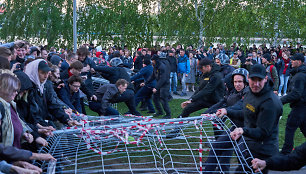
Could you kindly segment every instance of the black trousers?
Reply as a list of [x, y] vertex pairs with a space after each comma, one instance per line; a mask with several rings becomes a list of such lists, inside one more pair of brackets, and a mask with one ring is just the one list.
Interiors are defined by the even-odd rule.
[[188, 117], [190, 114], [194, 112], [202, 109], [205, 108], [211, 107], [214, 103], [212, 103], [202, 100], [199, 100], [195, 101], [189, 104], [185, 107], [180, 115], [180, 116], [184, 117]]
[[139, 116], [141, 115], [136, 109], [135, 100], [134, 96], [135, 96], [134, 90], [130, 89], [126, 89], [126, 91], [119, 96], [114, 99], [114, 103], [116, 103], [125, 102], [125, 103], [129, 110], [129, 113]]
[[217, 170], [224, 173], [228, 173], [230, 169], [230, 163], [231, 157], [233, 153], [233, 146], [230, 140], [229, 134], [231, 133], [229, 132], [234, 130], [234, 127], [231, 127], [230, 131], [222, 131], [223, 133], [218, 136], [219, 137], [215, 139], [217, 140], [211, 144], [212, 148], [209, 153], [209, 155], [205, 163], [205, 173], [217, 173], [216, 171], [216, 167], [219, 166], [219, 170]]
[[157, 92], [153, 94], [153, 100], [155, 107], [157, 111], [157, 113], [163, 114], [163, 112], [161, 106], [162, 105], [164, 111], [165, 111], [167, 116], [171, 116], [171, 110], [170, 110], [168, 102], [170, 94], [169, 89], [169, 85], [168, 87], [160, 88]]
[[294, 144], [294, 139], [295, 131], [296, 131], [298, 127], [306, 138], [306, 115], [305, 117], [306, 110], [306, 106], [299, 106], [297, 107], [293, 107], [288, 117], [286, 125], [285, 136], [285, 140], [281, 153], [286, 154], [292, 153], [290, 152], [292, 151]]

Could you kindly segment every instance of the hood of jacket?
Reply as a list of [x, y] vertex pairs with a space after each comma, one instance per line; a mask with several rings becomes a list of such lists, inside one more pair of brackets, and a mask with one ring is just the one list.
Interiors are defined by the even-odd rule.
[[22, 92], [29, 89], [33, 87], [33, 84], [28, 76], [24, 72], [20, 71], [16, 72], [15, 73], [20, 81], [21, 83], [20, 92]]
[[306, 73], [306, 66], [304, 65], [302, 65], [296, 68], [292, 68], [291, 72], [289, 72], [293, 75], [295, 75], [297, 73], [301, 72]]
[[50, 60], [50, 62], [54, 65], [58, 66], [61, 60], [62, 60], [60, 56], [56, 55], [53, 55]]
[[42, 83], [40, 81], [38, 71], [38, 66], [41, 61], [46, 61], [42, 59], [38, 59], [33, 61], [28, 64], [26, 69], [25, 72], [33, 83], [38, 87], [39, 90], [43, 95], [44, 85], [45, 84], [47, 79]]

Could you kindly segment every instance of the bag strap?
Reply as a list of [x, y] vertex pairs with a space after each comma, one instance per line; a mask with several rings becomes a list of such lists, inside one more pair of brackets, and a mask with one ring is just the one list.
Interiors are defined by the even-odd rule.
[[[3, 105], [0, 101], [0, 109], [1, 113], [0, 111], [1, 119], [1, 123], [5, 115], [5, 110]], [[0, 142], [2, 142], [2, 127], [0, 124]]]
[[0, 109], [1, 113], [0, 113], [2, 117], [1, 116], [1, 120], [3, 120], [3, 118], [5, 115], [5, 109], [2, 103], [0, 101]]
[[273, 83], [275, 81], [273, 77], [273, 73], [272, 72], [274, 65], [270, 65], [270, 72]]

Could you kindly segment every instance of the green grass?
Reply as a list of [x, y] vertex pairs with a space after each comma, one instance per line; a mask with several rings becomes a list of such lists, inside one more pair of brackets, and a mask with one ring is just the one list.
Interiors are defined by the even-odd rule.
[[[279, 146], [281, 149], [284, 142], [285, 132], [286, 123], [289, 112], [290, 114], [291, 109], [288, 104], [285, 104], [283, 110], [283, 115], [279, 123]], [[180, 106], [181, 103], [187, 100], [181, 99], [174, 99], [169, 102], [169, 105], [171, 109], [172, 114], [172, 118], [176, 118], [181, 112], [182, 110]], [[294, 145], [295, 147], [300, 145], [305, 142], [306, 139], [305, 138], [301, 132], [298, 128], [295, 134]], [[128, 110], [125, 104], [123, 103], [119, 103], [117, 107], [117, 108], [120, 113], [124, 113], [128, 111]], [[206, 109], [202, 109], [202, 110], [193, 113], [189, 116], [198, 116]], [[86, 108], [87, 110], [87, 114], [90, 115], [97, 115], [96, 113], [92, 111], [88, 108]], [[140, 111], [143, 116], [148, 116], [149, 114]]]

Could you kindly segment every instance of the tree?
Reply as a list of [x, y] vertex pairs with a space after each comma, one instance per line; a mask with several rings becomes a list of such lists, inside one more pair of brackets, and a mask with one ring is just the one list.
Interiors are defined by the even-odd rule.
[[[248, 44], [251, 42], [250, 38], [258, 37], [265, 38], [268, 43], [279, 42], [280, 38], [289, 38], [295, 42], [299, 40], [305, 43], [306, 35], [306, 8], [304, 0], [277, 1], [255, 0], [216, 0], [212, 1], [204, 0], [158, 0], [154, 1], [148, 0], [81, 0], [78, 9], [78, 37], [79, 44], [86, 42], [91, 42], [95, 40], [104, 47], [111, 45], [135, 47], [149, 47], [153, 45], [153, 36], [158, 36], [157, 42], [163, 41], [170, 42], [178, 42], [182, 44], [199, 44], [196, 46], [201, 46], [205, 43], [214, 42], [219, 42], [228, 44], [235, 42], [242, 44]], [[30, 40], [34, 44], [47, 42], [50, 46], [58, 45], [59, 46], [64, 45], [70, 47], [72, 44], [72, 14], [73, 0], [7, 0], [4, 2], [6, 10], [2, 16], [1, 14], [2, 26], [0, 37], [7, 42], [18, 39], [23, 39]]]
[[70, 44], [71, 46], [72, 40], [72, 2], [68, 0], [50, 0], [46, 1], [24, 0], [16, 0], [12, 1], [5, 1], [5, 5], [6, 9], [5, 14], [1, 16], [3, 21], [1, 32], [1, 38], [7, 41], [12, 41], [18, 39], [22, 39], [31, 40], [35, 43], [42, 43], [46, 42], [50, 45]]

